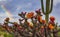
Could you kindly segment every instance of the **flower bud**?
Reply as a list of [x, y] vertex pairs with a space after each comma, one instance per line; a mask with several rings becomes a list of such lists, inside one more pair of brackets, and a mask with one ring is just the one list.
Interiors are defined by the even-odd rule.
[[55, 17], [51, 16], [50, 18], [51, 19], [49, 20], [54, 22], [55, 21]]

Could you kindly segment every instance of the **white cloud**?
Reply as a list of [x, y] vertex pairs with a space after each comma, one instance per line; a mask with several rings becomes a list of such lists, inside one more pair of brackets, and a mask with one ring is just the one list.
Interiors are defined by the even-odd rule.
[[6, 0], [0, 0], [1, 1], [8, 1]]
[[14, 1], [12, 0], [0, 0], [0, 5], [2, 5], [9, 4], [7, 3]]
[[29, 4], [28, 2], [26, 6], [26, 4], [21, 5], [17, 5], [16, 7], [16, 11], [14, 12], [18, 12], [22, 9], [26, 8], [30, 8], [32, 5], [32, 3], [30, 1]]
[[11, 0], [0, 0], [0, 2], [5, 1], [13, 1]]
[[22, 8], [29, 8], [33, 5], [32, 4], [31, 2], [27, 3], [26, 3], [22, 5]]
[[26, 7], [31, 7], [32, 5], [31, 1], [30, 3], [27, 4]]
[[16, 10], [18, 11], [22, 8], [19, 4], [17, 7], [16, 5]]
[[22, 8], [22, 6], [18, 5], [14, 7], [16, 8], [15, 11], [16, 12], [20, 12], [20, 11]]
[[54, 0], [54, 6], [56, 6], [59, 2], [60, 4], [60, 0]]

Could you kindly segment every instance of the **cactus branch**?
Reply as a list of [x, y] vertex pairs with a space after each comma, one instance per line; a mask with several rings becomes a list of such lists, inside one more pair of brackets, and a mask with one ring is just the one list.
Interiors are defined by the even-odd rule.
[[44, 9], [44, 7], [43, 0], [41, 0], [41, 6], [43, 14], [45, 14]]
[[46, 14], [50, 13], [49, 12], [50, 0], [46, 0]]
[[53, 8], [53, 0], [51, 0], [51, 5], [49, 13], [51, 13]]
[[45, 17], [46, 23], [47, 24], [49, 20], [49, 12], [50, 0], [46, 0], [46, 13]]

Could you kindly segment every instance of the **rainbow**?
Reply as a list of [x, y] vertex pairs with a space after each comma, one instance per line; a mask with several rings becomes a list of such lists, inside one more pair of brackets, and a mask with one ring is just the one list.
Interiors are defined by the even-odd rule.
[[6, 14], [10, 19], [11, 20], [13, 20], [13, 16], [10, 12], [10, 11], [7, 10], [3, 4], [2, 6], [1, 6], [3, 10], [4, 10]]

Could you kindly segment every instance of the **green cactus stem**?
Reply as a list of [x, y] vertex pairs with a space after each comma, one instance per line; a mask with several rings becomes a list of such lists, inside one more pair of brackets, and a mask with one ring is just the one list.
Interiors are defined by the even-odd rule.
[[[48, 27], [49, 15], [52, 11], [53, 7], [53, 0], [46, 0], [46, 8], [45, 6], [46, 10], [44, 10], [44, 4], [43, 0], [41, 0], [41, 4], [42, 12], [45, 16], [46, 24], [45, 28], [47, 25]], [[45, 32], [45, 37], [48, 37], [47, 33], [48, 33], [46, 30], [48, 29], [45, 29], [45, 31], [46, 33]]]
[[52, 11], [53, 7], [53, 0], [46, 0], [46, 8], [45, 6], [46, 10], [44, 10], [44, 7], [43, 0], [41, 0], [41, 5], [42, 11], [45, 16], [46, 24], [48, 24], [49, 19], [49, 15]]

